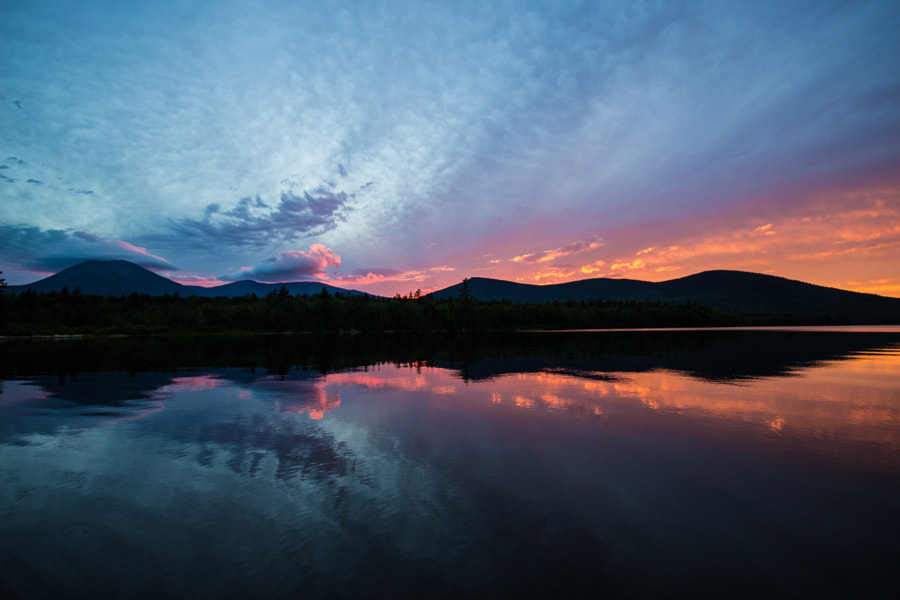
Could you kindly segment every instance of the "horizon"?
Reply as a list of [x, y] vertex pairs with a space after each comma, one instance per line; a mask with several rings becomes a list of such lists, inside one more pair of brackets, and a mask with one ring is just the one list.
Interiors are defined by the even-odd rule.
[[308, 281], [385, 296], [440, 290], [472, 276], [543, 285], [598, 278], [668, 281], [715, 269], [759, 273], [845, 290], [900, 298], [900, 36], [900, 3], [884, 0], [864, 4], [814, 1], [645, 6], [624, 2], [577, 7], [548, 2], [422, 4], [395, 0], [337, 6], [279, 1], [210, 7], [195, 3], [24, 3], [0, 8], [0, 54], [4, 55], [0, 111], [5, 150], [0, 159], [0, 270], [9, 285], [27, 285], [87, 260], [127, 260], [181, 284], [209, 287], [247, 279], [265, 283]]
[[[818, 285], [811, 282], [784, 277], [780, 275], [730, 269], [709, 269], [702, 271], [696, 272], [658, 281], [649, 281], [636, 278], [618, 277], [590, 277], [555, 283], [528, 283], [481, 276], [467, 277], [448, 284], [441, 288], [426, 290], [420, 288], [394, 293], [403, 296], [412, 296], [417, 292], [428, 294], [440, 291], [461, 284], [466, 280], [481, 279], [524, 285], [547, 286], [588, 281], [596, 279], [637, 281], [649, 283], [660, 283], [693, 277], [707, 273], [724, 272], [734, 272], [752, 275], [761, 275], [778, 278], [805, 284]], [[143, 269], [155, 275], [163, 277], [180, 285], [201, 287], [208, 289], [244, 282], [250, 282], [271, 285], [302, 283], [320, 284], [342, 289], [349, 292], [363, 292], [354, 288], [338, 286], [315, 279], [268, 282], [251, 279], [243, 279], [207, 285], [185, 284], [169, 278], [149, 267], [145, 267], [124, 259], [92, 259], [73, 265], [75, 267], [91, 262], [106, 263], [117, 262], [124, 262]], [[67, 268], [33, 281], [14, 285], [20, 287], [28, 286], [59, 274], [72, 267]], [[894, 297], [881, 294], [875, 294], [889, 298]], [[831, 288], [846, 291], [855, 291], [839, 288]], [[366, 292], [375, 295], [386, 296], [382, 294], [376, 294]], [[870, 294], [872, 292], [858, 292]]]

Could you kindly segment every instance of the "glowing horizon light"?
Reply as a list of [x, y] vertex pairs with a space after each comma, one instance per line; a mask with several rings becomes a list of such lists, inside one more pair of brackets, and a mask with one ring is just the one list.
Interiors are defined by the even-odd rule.
[[194, 286], [247, 279], [270, 283], [313, 281], [385, 296], [443, 288], [473, 276], [544, 285], [602, 276], [657, 281], [718, 268], [773, 274], [825, 286], [900, 297], [900, 112], [897, 101], [900, 3], [797, 0], [774, 11], [764, 4], [735, 2], [647, 6], [623, 0], [580, 6], [523, 0], [517, 12], [495, 3], [448, 4], [422, 12], [379, 0], [352, 8], [274, 0], [261, 6], [236, 3], [215, 7], [163, 0], [110, 11], [105, 3], [89, 0], [47, 8], [40, 3], [16, 3], [0, 18], [0, 47], [4, 68], [0, 115], [5, 150], [0, 158], [0, 269], [10, 285], [26, 284], [87, 260], [126, 260]]

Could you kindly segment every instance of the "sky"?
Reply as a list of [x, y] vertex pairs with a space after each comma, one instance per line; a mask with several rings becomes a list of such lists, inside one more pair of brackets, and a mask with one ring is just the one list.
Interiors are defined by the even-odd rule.
[[127, 259], [184, 284], [213, 285], [246, 278], [269, 282], [313, 280], [384, 295], [439, 289], [476, 275], [542, 285], [602, 276], [661, 281], [716, 268], [752, 271], [900, 298], [900, 2], [888, 1], [533, 2], [267, 1], [256, 2], [0, 0], [0, 269], [9, 284], [29, 283], [88, 259]]

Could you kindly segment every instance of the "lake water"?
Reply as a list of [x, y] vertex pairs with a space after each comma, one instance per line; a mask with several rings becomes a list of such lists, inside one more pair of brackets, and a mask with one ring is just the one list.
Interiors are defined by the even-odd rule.
[[581, 597], [894, 597], [900, 553], [900, 330], [520, 333], [459, 337], [363, 336], [0, 342], [0, 596], [5, 598], [78, 597], [290, 598]]

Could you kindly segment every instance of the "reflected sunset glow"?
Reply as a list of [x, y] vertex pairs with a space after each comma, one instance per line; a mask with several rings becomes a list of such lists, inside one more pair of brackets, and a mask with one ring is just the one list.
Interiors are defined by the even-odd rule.
[[298, 394], [295, 402], [281, 400], [276, 403], [276, 408], [279, 412], [289, 414], [307, 414], [311, 420], [320, 420], [328, 413], [341, 405], [341, 396], [339, 390], [329, 389], [325, 380], [323, 379], [315, 382], [310, 389], [306, 389], [303, 394]]
[[[638, 408], [676, 418], [711, 424], [720, 423], [749, 428], [753, 431], [862, 444], [875, 444], [890, 454], [900, 454], [900, 412], [896, 376], [900, 369], [900, 351], [887, 350], [875, 353], [865, 353], [822, 365], [798, 369], [791, 376], [756, 379], [743, 383], [722, 383], [703, 380], [672, 371], [658, 370], [640, 373], [587, 373], [583, 376], [549, 371], [517, 373], [469, 383], [464, 394], [460, 390], [455, 371], [432, 367], [381, 365], [366, 372], [345, 372], [328, 375], [324, 381], [331, 398], [338, 398], [342, 386], [361, 387], [371, 390], [392, 390], [430, 394], [434, 401], [459, 402], [498, 409], [508, 407], [537, 415], [555, 413], [582, 417], [604, 415], [604, 427]], [[340, 404], [321, 400], [318, 416]]]
[[421, 338], [412, 336], [241, 336], [213, 339], [5, 340], [0, 348], [0, 453], [0, 584], [17, 598], [173, 596], [180, 598], [274, 598], [295, 591], [304, 598], [409, 598], [434, 589], [441, 597], [476, 599], [602, 596], [637, 598], [892, 597], [900, 518], [900, 327], [740, 329], [530, 332]]

